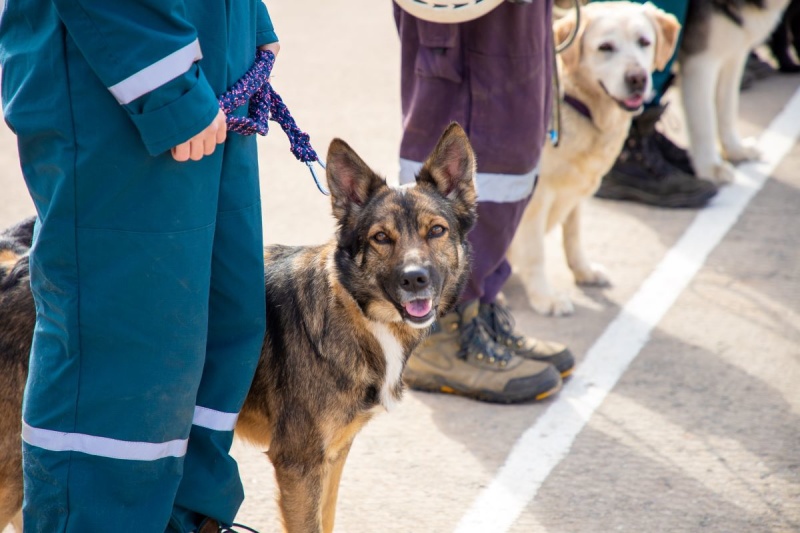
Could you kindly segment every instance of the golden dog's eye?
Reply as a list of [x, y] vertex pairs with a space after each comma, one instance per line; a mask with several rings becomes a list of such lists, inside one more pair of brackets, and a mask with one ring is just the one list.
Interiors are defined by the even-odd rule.
[[447, 230], [444, 226], [440, 225], [435, 225], [429, 230], [428, 234], [428, 238], [432, 238], [439, 237], [443, 235], [444, 235]]
[[380, 244], [385, 244], [390, 242], [390, 238], [389, 237], [386, 233], [382, 232], [378, 232], [372, 236], [373, 241]]
[[640, 37], [638, 41], [639, 46], [643, 48], [650, 46], [652, 44], [650, 40], [646, 37]]
[[598, 50], [605, 52], [611, 52], [615, 51], [615, 46], [611, 43], [606, 42], [599, 45]]

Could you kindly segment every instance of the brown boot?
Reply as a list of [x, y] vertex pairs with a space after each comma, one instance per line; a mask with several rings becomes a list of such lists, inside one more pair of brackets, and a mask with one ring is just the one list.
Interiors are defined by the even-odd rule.
[[543, 399], [557, 392], [561, 386], [561, 378], [558, 371], [550, 364], [520, 357], [506, 347], [492, 340], [488, 326], [479, 315], [479, 302], [475, 300], [439, 319], [431, 334], [415, 349], [406, 365], [404, 376], [406, 384], [413, 389], [454, 394], [488, 402], [511, 403]]
[[575, 363], [573, 355], [564, 344], [536, 339], [525, 335], [514, 330], [514, 320], [508, 308], [496, 302], [491, 304], [480, 304], [480, 315], [489, 327], [489, 331], [494, 341], [509, 348], [518, 355], [527, 359], [531, 359], [551, 364], [558, 370], [563, 379], [573, 372]]

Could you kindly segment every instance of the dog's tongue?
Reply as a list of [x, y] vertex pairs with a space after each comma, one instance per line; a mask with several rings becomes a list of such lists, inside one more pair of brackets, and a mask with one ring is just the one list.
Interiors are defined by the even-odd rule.
[[419, 299], [405, 303], [405, 309], [408, 314], [413, 317], [420, 318], [424, 317], [431, 311], [432, 305], [432, 300], [428, 299]]
[[631, 96], [624, 100], [625, 105], [631, 108], [637, 108], [641, 106], [644, 102], [644, 98], [641, 96]]

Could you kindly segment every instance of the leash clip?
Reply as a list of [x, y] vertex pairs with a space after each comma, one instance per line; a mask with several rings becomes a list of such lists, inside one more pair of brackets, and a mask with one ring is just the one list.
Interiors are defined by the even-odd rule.
[[323, 195], [330, 196], [330, 192], [323, 186], [318, 176], [313, 163], [317, 163], [324, 170], [326, 169], [326, 165], [318, 159], [313, 161], [309, 161], [305, 163], [309, 169], [311, 173], [313, 179], [318, 189]]

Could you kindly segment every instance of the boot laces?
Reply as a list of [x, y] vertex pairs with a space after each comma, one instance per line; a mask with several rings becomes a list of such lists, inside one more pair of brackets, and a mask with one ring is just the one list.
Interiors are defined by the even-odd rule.
[[525, 341], [524, 337], [515, 331], [515, 321], [508, 308], [497, 303], [489, 304], [488, 326], [496, 342], [510, 347], [514, 346], [518, 348], [524, 345]]
[[512, 358], [513, 354], [503, 346], [494, 342], [489, 333], [491, 329], [489, 325], [479, 315], [470, 321], [469, 323], [462, 325], [460, 336], [460, 347], [457, 355], [460, 359], [465, 360], [471, 355], [477, 360], [490, 364], [495, 364], [502, 367], [506, 366]]

